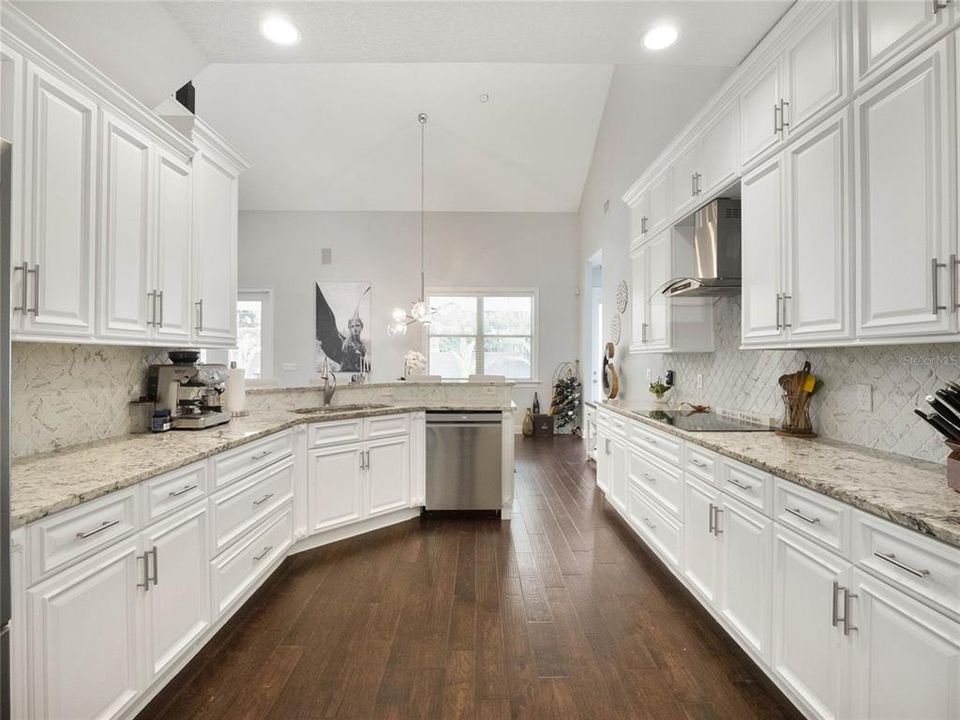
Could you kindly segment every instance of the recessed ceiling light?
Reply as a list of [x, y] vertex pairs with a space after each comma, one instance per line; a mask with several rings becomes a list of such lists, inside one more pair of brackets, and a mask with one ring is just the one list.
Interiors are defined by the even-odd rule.
[[267, 39], [276, 44], [286, 46], [296, 44], [300, 39], [300, 34], [297, 28], [288, 20], [282, 17], [276, 16], [272, 16], [264, 19], [260, 24], [260, 30], [262, 35]]
[[670, 46], [678, 39], [678, 31], [673, 26], [667, 25], [662, 25], [653, 28], [643, 35], [643, 43], [646, 48], [652, 50], [659, 50]]

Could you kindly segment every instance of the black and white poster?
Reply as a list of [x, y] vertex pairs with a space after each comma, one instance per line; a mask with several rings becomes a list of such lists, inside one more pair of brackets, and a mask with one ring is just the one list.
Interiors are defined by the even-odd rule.
[[317, 282], [316, 287], [316, 324], [315, 369], [317, 373], [322, 371], [324, 359], [328, 359], [331, 367], [335, 372], [353, 375], [362, 372], [369, 373], [371, 369], [370, 339], [371, 335], [371, 284], [367, 282]]

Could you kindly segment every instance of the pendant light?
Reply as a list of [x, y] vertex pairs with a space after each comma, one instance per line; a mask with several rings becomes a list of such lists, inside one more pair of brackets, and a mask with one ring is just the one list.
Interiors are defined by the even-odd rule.
[[387, 327], [388, 336], [393, 337], [406, 335], [408, 325], [418, 322], [424, 325], [430, 325], [432, 311], [425, 299], [425, 268], [424, 264], [425, 238], [424, 222], [425, 218], [424, 201], [424, 161], [425, 127], [429, 117], [424, 113], [420, 113], [417, 119], [421, 126], [420, 181], [420, 294], [417, 300], [412, 303], [409, 312], [401, 308], [395, 308], [392, 312], [392, 321]]

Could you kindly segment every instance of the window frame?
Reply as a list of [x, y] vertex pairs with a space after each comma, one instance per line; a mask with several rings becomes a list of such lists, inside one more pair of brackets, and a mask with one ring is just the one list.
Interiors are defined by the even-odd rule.
[[[483, 355], [484, 341], [485, 337], [496, 338], [527, 338], [527, 335], [486, 335], [483, 331], [483, 297], [506, 297], [529, 296], [532, 302], [530, 341], [531, 353], [531, 378], [507, 378], [508, 381], [520, 386], [539, 386], [539, 352], [540, 308], [538, 287], [426, 287], [425, 294], [427, 299], [437, 296], [448, 297], [474, 297], [478, 299], [477, 308], [477, 326], [476, 333], [472, 335], [450, 334], [439, 334], [435, 335], [428, 330], [422, 333], [422, 351], [427, 360], [427, 374], [433, 374], [430, 365], [430, 337], [474, 337], [476, 351], [475, 374], [485, 374]], [[450, 381], [457, 381], [457, 378], [450, 378]]]
[[[262, 305], [261, 366], [261, 378], [247, 378], [247, 386], [255, 386], [259, 383], [276, 379], [274, 372], [274, 363], [275, 331], [273, 304], [273, 290], [265, 288], [243, 288], [237, 290], [237, 303], [244, 301], [260, 301]], [[206, 350], [205, 361], [213, 363], [229, 364], [231, 350], [236, 350], [236, 347], [219, 349], [211, 348]]]

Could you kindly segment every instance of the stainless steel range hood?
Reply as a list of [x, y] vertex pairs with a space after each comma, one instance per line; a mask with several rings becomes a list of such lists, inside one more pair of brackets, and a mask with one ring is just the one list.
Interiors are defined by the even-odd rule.
[[695, 297], [739, 294], [741, 286], [741, 212], [739, 199], [722, 198], [713, 201], [696, 212], [694, 218], [694, 274], [687, 277], [674, 278], [663, 285], [659, 291], [669, 297]]

